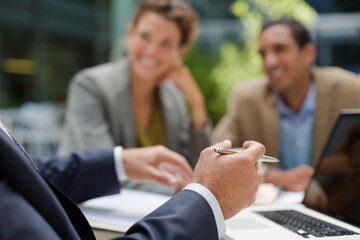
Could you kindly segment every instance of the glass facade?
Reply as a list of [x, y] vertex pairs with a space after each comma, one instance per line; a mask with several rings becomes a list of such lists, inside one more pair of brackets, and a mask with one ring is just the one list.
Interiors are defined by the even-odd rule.
[[[119, 48], [119, 39], [123, 38], [127, 23], [130, 19], [132, 10], [139, 1], [127, 0], [118, 1], [88, 0], [78, 0], [74, 1], [64, 0], [0, 0], [0, 61], [1, 65], [0, 80], [0, 106], [17, 106], [26, 101], [48, 101], [63, 102], [66, 97], [66, 89], [72, 75], [80, 69], [117, 58], [123, 54], [123, 49]], [[359, 19], [360, 4], [354, 2], [350, 5], [338, 0], [306, 0], [320, 13], [319, 22], [312, 30], [314, 37], [319, 49], [318, 65], [335, 65], [343, 67], [358, 73], [360, 69], [360, 61], [358, 57], [360, 52]], [[237, 41], [241, 28], [230, 10], [234, 0], [219, 1], [215, 0], [200, 1], [189, 0], [201, 17], [200, 36], [197, 44], [201, 47], [216, 52], [223, 41]], [[329, 28], [329, 26], [338, 26], [338, 28]], [[347, 12], [341, 15], [338, 11]]]
[[68, 83], [72, 75], [78, 70], [107, 60], [108, 46], [108, 24], [107, 17], [108, 7], [104, 1], [79, 0], [75, 1], [59, 0], [1, 0], [0, 5], [0, 61], [1, 65], [0, 82], [1, 89], [0, 96], [0, 106], [17, 106], [27, 101], [64, 101]]

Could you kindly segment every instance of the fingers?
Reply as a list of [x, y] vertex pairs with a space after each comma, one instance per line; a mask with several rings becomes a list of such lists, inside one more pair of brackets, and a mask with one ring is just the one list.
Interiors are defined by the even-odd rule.
[[246, 149], [251, 145], [252, 141], [245, 141], [243, 144], [243, 149]]
[[[265, 151], [265, 147], [261, 144], [257, 142], [253, 141], [246, 141], [245, 143], [244, 141], [243, 147], [244, 151], [237, 154], [245, 155], [252, 159], [255, 164], [257, 164], [258, 159], [259, 159], [264, 155]], [[222, 142], [217, 143], [212, 146], [214, 148], [228, 148], [228, 149], [232, 147], [232, 144], [230, 140], [225, 140]]]
[[182, 176], [177, 173], [173, 174], [172, 174], [167, 171], [162, 171], [158, 169], [154, 168], [150, 168], [148, 171], [148, 176], [149, 180], [155, 181], [168, 186], [174, 186], [178, 187], [178, 190], [180, 190], [184, 187], [191, 182], [190, 179], [186, 180], [183, 179]]
[[245, 153], [249, 156], [256, 162], [264, 155], [266, 150], [264, 146], [261, 144], [257, 142], [253, 141], [245, 141], [243, 145], [244, 151], [243, 150], [244, 155]]
[[308, 165], [303, 164], [288, 170], [292, 172], [292, 175], [298, 175], [300, 177], [311, 177], [314, 173], [314, 168]]
[[178, 180], [176, 176], [169, 173], [165, 171], [161, 171], [158, 169], [154, 168], [150, 168], [149, 170], [148, 168], [148, 174], [149, 180], [152, 180], [168, 186], [174, 186], [178, 185]]
[[215, 144], [211, 147], [212, 149], [217, 148], [223, 148], [230, 149], [232, 147], [232, 143], [231, 141], [226, 139], [227, 140], [225, 140], [221, 142], [219, 142]]
[[303, 171], [310, 175], [313, 175], [314, 171], [314, 168], [308, 165], [304, 164], [303, 164], [299, 166], [299, 169], [303, 169], [301, 170]]
[[174, 80], [178, 79], [175, 77], [178, 76], [180, 74], [178, 69], [179, 68], [174, 66], [174, 67], [171, 68], [163, 77], [159, 79], [157, 83], [159, 87], [160, 86], [163, 85], [166, 81], [170, 80], [170, 79], [174, 81]]
[[170, 163], [164, 162], [163, 162], [159, 164], [158, 167], [159, 170], [163, 170], [175, 176], [177, 173], [176, 169], [175, 171], [175, 166]]
[[162, 163], [159, 169], [164, 170], [171, 175], [176, 177], [177, 183], [179, 186], [181, 182], [181, 184], [186, 185], [191, 182], [191, 176], [185, 173], [185, 175], [182, 170], [169, 163]]
[[170, 166], [166, 165], [166, 170], [173, 173], [175, 172], [180, 174], [184, 181], [190, 181], [193, 173], [192, 169], [188, 163], [187, 163], [186, 159], [179, 154], [174, 152], [167, 149], [163, 153], [161, 158], [159, 164], [167, 163], [171, 165]]

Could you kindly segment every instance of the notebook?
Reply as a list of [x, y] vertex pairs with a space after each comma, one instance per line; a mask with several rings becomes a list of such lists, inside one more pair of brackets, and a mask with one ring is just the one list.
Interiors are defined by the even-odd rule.
[[360, 109], [356, 110], [343, 110], [339, 116], [328, 139], [320, 159], [316, 167], [315, 173], [306, 191], [302, 204], [290, 205], [258, 206], [254, 206], [244, 210], [226, 222], [227, 230], [226, 234], [231, 238], [244, 240], [249, 239], [253, 240], [260, 239], [292, 240], [301, 239], [338, 239], [349, 240], [360, 239]]

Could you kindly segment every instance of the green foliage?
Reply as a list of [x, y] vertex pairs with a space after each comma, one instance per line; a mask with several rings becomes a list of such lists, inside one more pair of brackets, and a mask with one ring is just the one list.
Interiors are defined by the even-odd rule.
[[262, 74], [261, 65], [261, 59], [257, 51], [257, 38], [260, 32], [262, 24], [266, 19], [278, 19], [284, 16], [291, 17], [307, 25], [313, 22], [316, 18], [316, 13], [305, 1], [301, 0], [237, 0], [232, 6], [232, 11], [239, 19], [240, 23], [243, 28], [240, 38], [243, 41], [243, 45], [239, 47], [233, 42], [224, 43], [221, 48], [220, 55], [220, 60], [211, 73], [211, 77], [216, 81], [226, 82], [227, 89], [231, 89], [234, 84]]
[[[278, 19], [283, 16], [287, 16], [295, 19], [308, 26], [313, 23], [317, 16], [315, 10], [308, 5], [304, 0], [238, 0], [233, 3], [231, 9], [234, 15], [239, 19], [239, 23], [242, 27], [242, 31], [239, 37], [239, 42], [223, 42], [215, 58], [209, 57], [209, 53], [195, 46], [190, 52], [187, 61], [205, 97], [209, 114], [215, 125], [225, 112], [228, 98], [231, 90], [235, 83], [241, 82], [252, 78], [262, 74], [261, 64], [261, 58], [258, 53], [257, 44], [257, 39], [263, 22], [268, 19]], [[208, 63], [209, 58], [211, 59], [211, 64]], [[200, 67], [205, 63], [206, 67]]]
[[189, 67], [202, 92], [205, 98], [207, 111], [212, 121], [213, 125], [215, 125], [225, 113], [225, 108], [227, 99], [225, 95], [221, 94], [222, 90], [221, 82], [210, 78], [210, 73], [213, 68], [218, 64], [219, 58], [218, 54], [213, 53], [217, 51], [211, 51], [206, 47], [195, 43], [185, 57], [184, 63]]

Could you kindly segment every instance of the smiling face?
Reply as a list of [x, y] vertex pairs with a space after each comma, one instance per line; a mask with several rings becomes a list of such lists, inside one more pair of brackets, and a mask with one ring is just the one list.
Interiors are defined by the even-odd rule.
[[133, 76], [142, 80], [147, 80], [152, 81], [155, 83], [170, 70], [172, 66], [180, 60], [185, 50], [185, 46], [180, 47], [181, 33], [176, 23], [163, 17], [158, 14], [151, 12], [147, 12], [142, 15], [136, 25], [130, 25], [128, 29], [126, 41], [128, 49], [128, 54], [131, 64], [131, 72]]
[[311, 42], [300, 48], [293, 35], [289, 27], [283, 24], [277, 24], [263, 30], [258, 38], [259, 52], [262, 57], [263, 69], [266, 73], [273, 89], [278, 92], [283, 93], [295, 89], [304, 84], [308, 84], [311, 79], [310, 72], [310, 68], [315, 58], [316, 52], [315, 47]]

